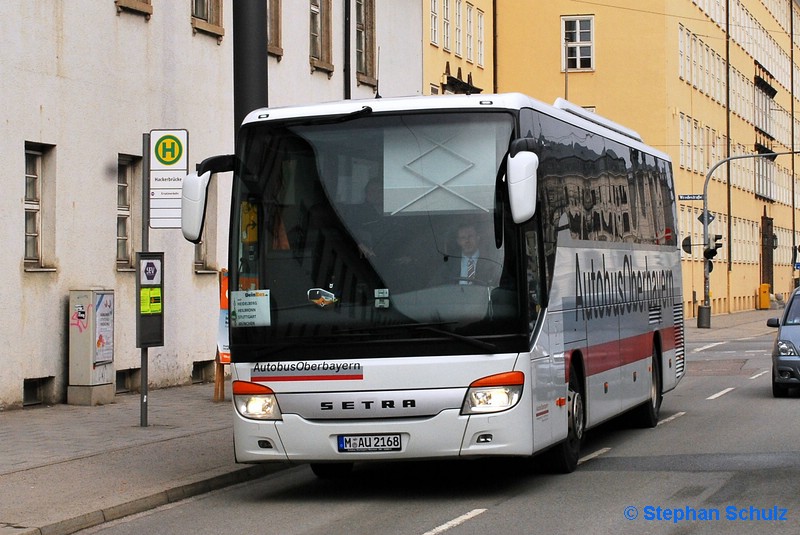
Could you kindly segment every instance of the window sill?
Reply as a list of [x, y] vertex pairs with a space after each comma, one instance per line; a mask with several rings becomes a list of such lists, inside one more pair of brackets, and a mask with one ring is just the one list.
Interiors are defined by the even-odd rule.
[[193, 16], [191, 22], [194, 33], [200, 32], [217, 37], [218, 44], [220, 44], [224, 35], [224, 28], [222, 27], [194, 17]]
[[52, 273], [57, 272], [57, 268], [53, 267], [35, 266], [26, 266], [24, 269], [25, 272], [30, 273]]
[[118, 272], [123, 272], [125, 273], [134, 272], [134, 273], [138, 270], [134, 267], [128, 266], [118, 266], [116, 270]]
[[314, 58], [310, 58], [311, 71], [312, 73], [317, 70], [327, 73], [329, 79], [331, 78], [334, 71], [334, 67], [333, 64]]
[[118, 14], [123, 11], [129, 11], [135, 14], [143, 15], [146, 21], [149, 21], [154, 9], [150, 3], [140, 0], [115, 0], [115, 5], [116, 5]]
[[357, 83], [360, 85], [364, 85], [369, 86], [373, 88], [377, 88], [378, 83], [377, 79], [370, 76], [365, 75], [361, 73], [357, 73]]
[[275, 46], [273, 45], [269, 45], [268, 48], [268, 54], [274, 57], [276, 57], [277, 61], [281, 61], [284, 52], [282, 47]]
[[206, 267], [195, 266], [194, 271], [195, 275], [218, 275], [219, 271]]

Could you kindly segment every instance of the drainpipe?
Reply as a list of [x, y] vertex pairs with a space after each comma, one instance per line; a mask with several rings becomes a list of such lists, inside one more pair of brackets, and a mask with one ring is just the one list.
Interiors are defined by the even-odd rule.
[[343, 92], [345, 101], [352, 98], [351, 87], [351, 17], [352, 15], [351, 0], [345, 0], [344, 5], [344, 66], [343, 71], [344, 85]]
[[[795, 156], [792, 154], [791, 165], [791, 179], [792, 235], [792, 253], [791, 258], [796, 263], [800, 256], [797, 253], [796, 228], [796, 195], [795, 172]], [[796, 149], [795, 142], [795, 99], [794, 88], [795, 78], [793, 67], [790, 71], [790, 123], [791, 149], [794, 153]], [[789, 33], [790, 65], [794, 65], [794, 17], [790, 15], [789, 19], [790, 29]], [[793, 6], [794, 0], [788, 0], [790, 13], [793, 13]], [[794, 266], [792, 266], [793, 286], [797, 284], [794, 278]]]
[[493, 50], [493, 70], [492, 74], [493, 80], [493, 93], [498, 93], [498, 82], [497, 84], [498, 77], [497, 73], [498, 67], [497, 53], [498, 49], [497, 40], [498, 40], [497, 23], [497, 0], [493, 0], [492, 5], [492, 18], [493, 22], [492, 26], [493, 36], [492, 42]]

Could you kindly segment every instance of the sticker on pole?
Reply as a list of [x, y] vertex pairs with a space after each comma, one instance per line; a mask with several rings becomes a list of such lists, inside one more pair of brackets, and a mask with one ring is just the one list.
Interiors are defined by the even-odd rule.
[[142, 259], [140, 262], [140, 280], [142, 285], [161, 285], [161, 261], [157, 259]]

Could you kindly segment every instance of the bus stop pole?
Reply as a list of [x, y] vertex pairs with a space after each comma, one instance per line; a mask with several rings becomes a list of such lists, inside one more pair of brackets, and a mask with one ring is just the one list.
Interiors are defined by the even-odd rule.
[[[143, 156], [142, 205], [142, 252], [149, 252], [149, 210], [150, 202], [149, 197], [150, 141], [150, 133], [143, 133], [143, 147], [142, 152]], [[148, 427], [148, 348], [145, 344], [141, 347], [140, 376], [140, 427]]]

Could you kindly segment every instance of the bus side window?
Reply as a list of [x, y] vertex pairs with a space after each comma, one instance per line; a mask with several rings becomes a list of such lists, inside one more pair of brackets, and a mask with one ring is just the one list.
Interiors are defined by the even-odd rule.
[[543, 252], [540, 241], [540, 235], [538, 231], [538, 218], [534, 218], [524, 226], [524, 239], [526, 266], [528, 301], [529, 317], [533, 320], [537, 317], [545, 300], [545, 286], [543, 276], [542, 256]]

